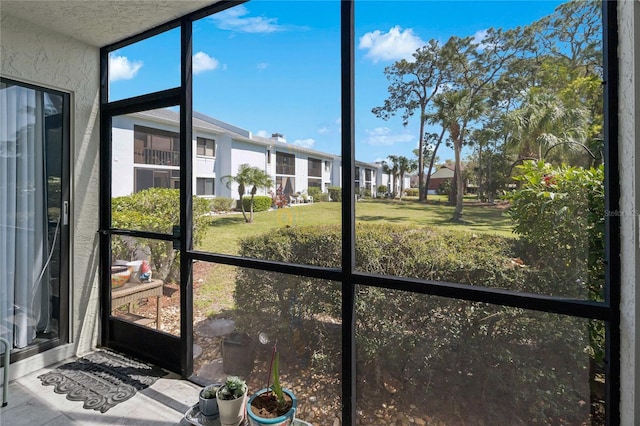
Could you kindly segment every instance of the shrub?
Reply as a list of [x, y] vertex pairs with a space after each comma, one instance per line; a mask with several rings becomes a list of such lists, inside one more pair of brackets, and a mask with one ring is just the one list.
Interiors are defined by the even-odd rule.
[[[253, 212], [261, 212], [269, 210], [273, 202], [272, 196], [255, 195], [253, 199]], [[251, 196], [244, 196], [242, 201], [243, 201], [245, 211], [250, 211]]]
[[[478, 403], [478, 395], [488, 395], [474, 414], [486, 413], [488, 424], [499, 419], [501, 424], [526, 423], [578, 423], [589, 415], [588, 403], [580, 412], [580, 402], [589, 399], [589, 384], [584, 375], [588, 368], [588, 356], [581, 350], [589, 345], [584, 333], [575, 331], [584, 328], [584, 320], [511, 308], [360, 285], [356, 288], [356, 338], [360, 378], [383, 387], [384, 375], [403, 383], [405, 397], [427, 400], [431, 411], [462, 411]], [[550, 270], [518, 267], [512, 261], [514, 239], [485, 235], [478, 237], [471, 233], [389, 225], [358, 224], [356, 235], [356, 268], [366, 273], [410, 277], [548, 294], [550, 288], [575, 286]], [[242, 315], [237, 318], [237, 326], [253, 335], [262, 331], [277, 336], [283, 347], [295, 351], [296, 361], [306, 359], [335, 359], [341, 352], [339, 335], [331, 325], [340, 320], [341, 288], [338, 283], [297, 276], [284, 277], [273, 272], [243, 268], [237, 274], [235, 301]], [[337, 225], [305, 228], [289, 228], [241, 240], [241, 256], [333, 268], [341, 267], [341, 230]], [[415, 388], [424, 383], [431, 383], [429, 388]]]
[[321, 195], [321, 189], [317, 187], [309, 187], [308, 190], [308, 195], [312, 197], [313, 197], [314, 201], [320, 201]]
[[210, 209], [215, 212], [226, 212], [232, 210], [235, 202], [234, 198], [228, 197], [217, 197], [210, 200]]
[[386, 197], [388, 194], [388, 187], [385, 185], [379, 185], [377, 188], [377, 197], [379, 198]]
[[[516, 179], [521, 182], [521, 187], [505, 196], [511, 203], [508, 213], [514, 224], [514, 232], [519, 235], [522, 241], [520, 255], [529, 263], [549, 266], [568, 275], [574, 280], [586, 283], [589, 291], [588, 297], [592, 300], [603, 301], [604, 270], [604, 167], [587, 169], [567, 166], [553, 167], [543, 162], [527, 161], [519, 167], [521, 174]], [[586, 297], [583, 293], [575, 297]]]
[[418, 188], [407, 188], [405, 191], [405, 195], [407, 196], [416, 197], [419, 195], [419, 191]]
[[340, 187], [335, 186], [331, 186], [327, 188], [330, 196], [331, 201], [337, 202], [341, 202], [342, 200], [342, 188]]
[[328, 192], [320, 194], [320, 201], [323, 202], [327, 202], [331, 201], [331, 198], [329, 193]]
[[[180, 200], [178, 189], [151, 188], [126, 196], [114, 198], [112, 202], [112, 227], [117, 228], [171, 234], [173, 226], [179, 224]], [[148, 256], [152, 267], [154, 277], [167, 281], [175, 280], [179, 275], [179, 263], [170, 241], [142, 238], [114, 236], [112, 242], [112, 256], [118, 259], [132, 260], [141, 251]], [[204, 236], [204, 231], [207, 221], [206, 215], [209, 211], [209, 200], [198, 197], [193, 197], [193, 238], [195, 244], [199, 244]]]

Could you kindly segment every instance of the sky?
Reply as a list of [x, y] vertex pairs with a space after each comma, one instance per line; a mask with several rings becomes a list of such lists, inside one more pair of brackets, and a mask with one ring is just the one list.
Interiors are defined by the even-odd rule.
[[[340, 67], [340, 5], [338, 0], [292, 0], [284, 1], [254, 0], [195, 22], [193, 32], [194, 110], [250, 131], [255, 135], [270, 137], [274, 133], [282, 133], [293, 149], [299, 146], [339, 155], [341, 142], [340, 101], [341, 82]], [[398, 116], [384, 121], [371, 112], [372, 108], [383, 105], [388, 93], [384, 68], [401, 59], [410, 59], [412, 53], [432, 39], [445, 43], [452, 35], [480, 37], [490, 27], [507, 29], [527, 25], [551, 13], [562, 1], [355, 1], [355, 127], [356, 159], [365, 162], [381, 161], [391, 154], [415, 158], [412, 152], [418, 145], [419, 120], [415, 115], [405, 127]], [[180, 82], [179, 28], [113, 52], [110, 59], [110, 101], [178, 86]], [[451, 149], [441, 148], [439, 155], [441, 161], [454, 158]], [[438, 132], [438, 127], [427, 131]]]

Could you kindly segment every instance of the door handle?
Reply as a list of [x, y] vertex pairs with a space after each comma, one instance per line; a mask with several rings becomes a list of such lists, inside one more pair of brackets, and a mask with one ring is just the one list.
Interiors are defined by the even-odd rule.
[[68, 225], [69, 221], [69, 203], [68, 201], [64, 201], [63, 204], [63, 225]]

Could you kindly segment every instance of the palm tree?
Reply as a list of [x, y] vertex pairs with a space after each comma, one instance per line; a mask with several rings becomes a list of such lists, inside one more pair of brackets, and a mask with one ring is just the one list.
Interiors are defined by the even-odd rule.
[[397, 158], [398, 162], [398, 174], [400, 181], [400, 186], [399, 197], [401, 200], [404, 189], [404, 175], [407, 173], [411, 173], [417, 169], [418, 165], [415, 160], [411, 160], [404, 156], [400, 156]]
[[389, 168], [391, 172], [391, 174], [393, 178], [393, 183], [391, 192], [392, 198], [395, 198], [396, 194], [399, 165], [399, 157], [395, 155], [390, 155], [387, 157], [390, 161], [391, 165]]
[[518, 150], [518, 159], [529, 159], [544, 160], [545, 155], [554, 147], [565, 147], [574, 151], [580, 147], [587, 148], [584, 144], [587, 138], [588, 118], [588, 112], [583, 108], [576, 107], [572, 108], [567, 108], [560, 98], [553, 93], [530, 92], [527, 98], [520, 108], [509, 113], [508, 120], [513, 132], [510, 145]]
[[[271, 177], [258, 167], [253, 167], [246, 163], [239, 165], [238, 172], [235, 176], [228, 175], [221, 178], [222, 181], [226, 183], [227, 188], [231, 189], [231, 184], [234, 183], [238, 184], [238, 191], [242, 213], [246, 223], [253, 223], [253, 217], [254, 197], [257, 192], [258, 187], [264, 188], [268, 188], [273, 185], [273, 181]], [[243, 197], [248, 186], [252, 186], [250, 193], [250, 215], [247, 217], [243, 201]]]
[[455, 166], [454, 169], [455, 195], [456, 207], [452, 220], [458, 222], [462, 221], [464, 182], [461, 169], [461, 153], [468, 131], [468, 126], [471, 122], [479, 117], [482, 111], [482, 106], [481, 99], [471, 97], [468, 90], [460, 90], [443, 93], [435, 98], [434, 103], [438, 109], [442, 119], [443, 126], [446, 127], [454, 147]]
[[387, 174], [388, 176], [387, 191], [387, 196], [391, 194], [392, 190], [391, 188], [392, 176], [392, 169], [390, 168], [388, 163], [384, 160], [381, 163], [383, 173]]

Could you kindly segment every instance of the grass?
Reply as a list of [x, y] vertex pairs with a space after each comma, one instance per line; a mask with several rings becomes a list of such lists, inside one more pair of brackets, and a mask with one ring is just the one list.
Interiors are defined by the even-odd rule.
[[[419, 203], [414, 199], [408, 198], [401, 200], [361, 200], [356, 205], [356, 223], [390, 223], [414, 226], [435, 226], [447, 229], [512, 236], [511, 220], [504, 214], [504, 210], [496, 206], [465, 205], [463, 212], [464, 223], [455, 223], [450, 220], [453, 215], [454, 207], [448, 206], [436, 196], [429, 196], [430, 204]], [[254, 213], [254, 222], [247, 224], [241, 214], [231, 214], [212, 217], [210, 224], [203, 242], [196, 248], [199, 250], [227, 254], [238, 254], [238, 241], [245, 237], [271, 231], [284, 227], [341, 224], [341, 203], [324, 202], [297, 206], [264, 212]]]

